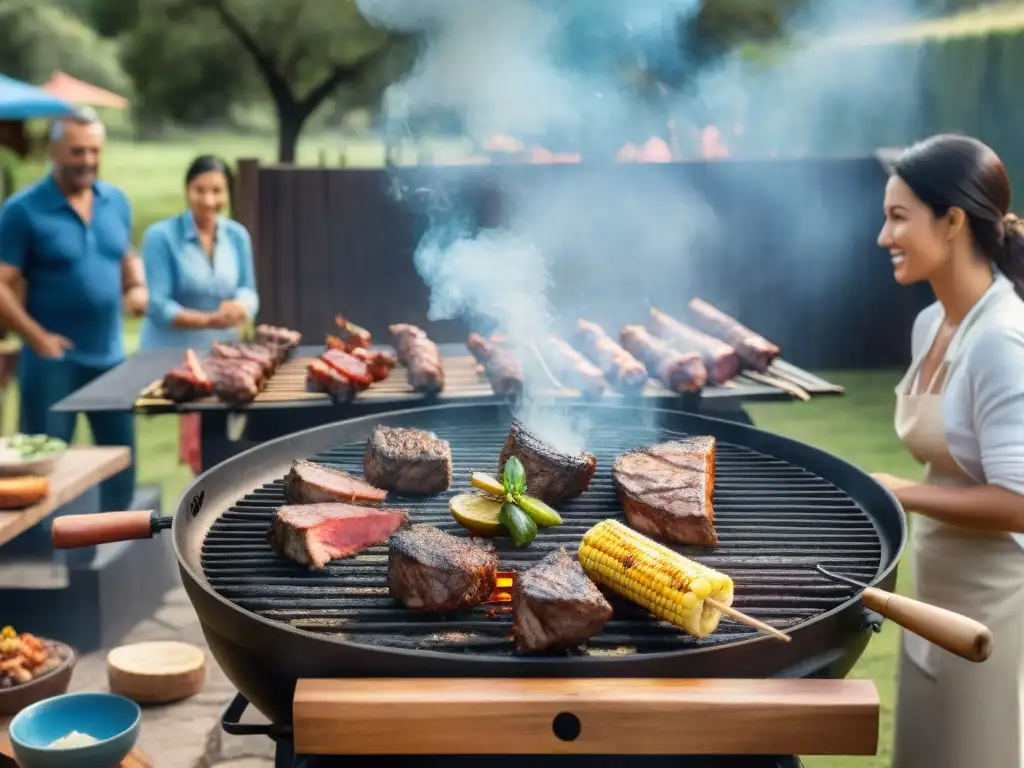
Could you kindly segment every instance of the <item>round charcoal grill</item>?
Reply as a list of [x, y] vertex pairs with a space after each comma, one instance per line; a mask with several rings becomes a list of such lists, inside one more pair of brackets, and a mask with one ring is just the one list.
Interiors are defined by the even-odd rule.
[[[829, 482], [793, 464], [738, 445], [718, 443], [714, 511], [721, 544], [713, 551], [676, 546], [677, 551], [733, 576], [736, 586], [735, 607], [783, 630], [827, 612], [851, 597], [852, 588], [825, 578], [816, 568], [817, 563], [862, 581], [873, 581], [882, 560], [882, 540], [869, 515], [851, 497]], [[248, 493], [216, 521], [204, 540], [200, 562], [207, 581], [216, 592], [245, 610], [301, 630], [369, 645], [475, 655], [514, 654], [511, 605], [486, 604], [452, 617], [405, 610], [388, 596], [387, 545], [371, 548], [353, 558], [337, 560], [316, 573], [272, 553], [265, 540], [273, 511], [285, 502], [280, 479]], [[588, 431], [587, 448], [598, 457], [598, 471], [588, 493], [559, 508], [565, 523], [542, 531], [529, 547], [517, 550], [508, 538], [495, 539], [503, 570], [523, 570], [559, 546], [575, 552], [585, 531], [610, 516], [625, 519], [609, 473], [613, 460], [628, 449], [687, 435], [683, 432], [639, 425], [623, 428], [595, 426]], [[454, 482], [450, 491], [427, 499], [390, 498], [387, 504], [409, 508], [411, 522], [426, 522], [458, 535], [469, 535], [449, 514], [448, 499], [466, 490], [472, 470], [496, 472], [497, 459], [508, 432], [507, 423], [481, 426], [442, 426], [432, 430], [452, 446]], [[615, 605], [615, 618], [581, 652], [590, 655], [677, 651], [734, 642], [754, 636], [757, 631], [726, 619], [712, 637], [698, 641], [664, 622], [652, 620], [644, 609], [622, 600]], [[357, 441], [314, 455], [311, 459], [361, 475], [365, 441]]]
[[[472, 469], [496, 473], [498, 456], [513, 416], [506, 406], [474, 404], [429, 407], [341, 421], [271, 441], [234, 457], [198, 477], [181, 500], [171, 528], [181, 576], [215, 658], [239, 692], [275, 723], [291, 723], [291, 701], [297, 679], [337, 677], [688, 677], [846, 676], [881, 620], [862, 605], [861, 590], [825, 577], [816, 567], [885, 589], [892, 588], [906, 535], [906, 518], [893, 496], [869, 476], [840, 459], [805, 444], [742, 425], [675, 411], [601, 405], [563, 405], [558, 412], [587, 425], [586, 448], [599, 458], [591, 489], [573, 502], [559, 506], [564, 525], [542, 531], [527, 549], [515, 549], [508, 538], [496, 538], [503, 570], [524, 569], [560, 545], [574, 553], [585, 530], [601, 520], [623, 515], [609, 476], [613, 458], [631, 448], [683, 435], [714, 435], [718, 441], [714, 511], [721, 544], [715, 549], [679, 548], [684, 554], [734, 577], [736, 608], [788, 632], [792, 642], [784, 643], [726, 619], [709, 639], [697, 641], [627, 602], [613, 599], [614, 617], [582, 650], [527, 656], [514, 652], [510, 606], [494, 602], [453, 616], [406, 611], [387, 596], [387, 547], [377, 547], [314, 572], [275, 556], [265, 539], [271, 516], [282, 501], [281, 481], [294, 459], [311, 458], [361, 474], [364, 445], [376, 423], [430, 430], [451, 443], [454, 467], [453, 487], [439, 497], [388, 501], [409, 508], [412, 522], [425, 522], [465, 535], [448, 513], [448, 498], [468, 489]], [[87, 524], [80, 520], [55, 524], [69, 546], [149, 534], [149, 517], [141, 515], [142, 531], [114, 530], [113, 516], [99, 516], [86, 538], [67, 535]], [[170, 523], [160, 518], [153, 531]]]

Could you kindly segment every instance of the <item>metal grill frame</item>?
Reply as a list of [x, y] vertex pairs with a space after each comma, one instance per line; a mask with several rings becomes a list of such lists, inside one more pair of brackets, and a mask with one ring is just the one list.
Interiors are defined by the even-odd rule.
[[[432, 429], [436, 426], [508, 422], [513, 416], [505, 405], [447, 405], [393, 412], [329, 424], [273, 440], [236, 456], [199, 476], [179, 502], [172, 533], [183, 584], [198, 615], [213, 656], [240, 692], [273, 723], [290, 722], [291, 699], [296, 679], [326, 677], [693, 677], [846, 676], [877, 628], [877, 617], [865, 610], [856, 594], [835, 608], [793, 629], [789, 644], [761, 634], [728, 645], [620, 656], [489, 656], [369, 646], [301, 631], [243, 610], [217, 593], [205, 579], [200, 562], [204, 538], [222, 512], [255, 488], [280, 478], [294, 459], [318, 454], [335, 446], [367, 439], [376, 424]], [[872, 585], [891, 590], [907, 535], [907, 520], [895, 497], [863, 471], [820, 449], [752, 427], [676, 411], [596, 405], [556, 405], [564, 411], [587, 410], [603, 423], [642, 421], [680, 432], [715, 435], [718, 440], [743, 446], [802, 467], [840, 488], [871, 517], [882, 542], [881, 562]]]

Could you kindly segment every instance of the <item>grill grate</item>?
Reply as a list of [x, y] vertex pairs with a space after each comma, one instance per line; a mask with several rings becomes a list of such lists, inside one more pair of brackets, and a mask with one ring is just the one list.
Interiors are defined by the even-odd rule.
[[[735, 445], [718, 442], [714, 507], [720, 545], [715, 551], [678, 547], [681, 553], [732, 576], [736, 585], [735, 607], [778, 628], [788, 628], [835, 608], [853, 595], [851, 587], [832, 582], [815, 570], [818, 563], [859, 580], [871, 582], [880, 567], [881, 545], [878, 533], [866, 512], [836, 486], [793, 464]], [[332, 634], [360, 644], [478, 654], [513, 654], [511, 606], [488, 603], [457, 615], [442, 616], [407, 611], [387, 596], [387, 545], [370, 548], [354, 558], [335, 561], [317, 573], [275, 556], [264, 539], [272, 514], [284, 501], [280, 479], [253, 491], [215, 521], [203, 545], [201, 563], [208, 582], [218, 593], [246, 610], [309, 632]], [[528, 549], [515, 549], [507, 538], [495, 539], [503, 570], [525, 569], [560, 545], [574, 553], [584, 532], [601, 520], [623, 514], [608, 471], [615, 457], [628, 449], [685, 435], [648, 427], [592, 429], [588, 436], [588, 449], [598, 457], [598, 470], [588, 493], [559, 509], [564, 525], [542, 531]], [[612, 598], [615, 616], [582, 652], [593, 655], [662, 652], [722, 644], [750, 637], [755, 631], [725, 618], [713, 637], [698, 641], [649, 615], [643, 608]], [[438, 428], [433, 431], [452, 445], [454, 487], [438, 497], [387, 502], [409, 508], [411, 521], [431, 523], [453, 533], [466, 533], [448, 514], [448, 498], [467, 489], [470, 472], [476, 469], [493, 473], [508, 427]], [[361, 475], [364, 442], [345, 445], [311, 458]]]

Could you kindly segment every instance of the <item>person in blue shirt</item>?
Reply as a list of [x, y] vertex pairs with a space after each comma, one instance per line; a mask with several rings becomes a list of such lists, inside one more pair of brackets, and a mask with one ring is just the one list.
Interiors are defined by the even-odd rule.
[[[213, 341], [236, 339], [245, 322], [254, 318], [260, 306], [255, 283], [251, 238], [244, 226], [223, 216], [224, 209], [229, 205], [232, 182], [230, 170], [223, 161], [209, 155], [196, 158], [186, 171], [185, 186], [188, 209], [181, 214], [154, 224], [144, 233], [141, 249], [149, 291], [149, 301], [141, 333], [141, 349], [166, 348], [186, 348], [207, 349]], [[199, 414], [187, 414], [179, 419], [179, 460], [198, 474], [201, 470]]]
[[141, 250], [149, 292], [149, 299], [140, 339], [140, 348], [188, 348], [207, 349], [213, 341], [235, 339], [246, 321], [254, 318], [260, 306], [255, 284], [251, 238], [244, 226], [222, 215], [230, 200], [231, 174], [226, 164], [213, 156], [201, 156], [193, 161], [186, 173], [185, 184], [188, 209], [181, 214], [155, 223], [144, 233]]
[[[20, 405], [20, 431], [28, 433], [43, 433], [69, 441], [73, 438], [78, 414], [51, 412], [49, 407], [124, 361], [123, 310], [142, 314], [148, 299], [142, 267], [131, 246], [132, 212], [124, 192], [97, 178], [105, 137], [104, 127], [91, 110], [54, 122], [50, 135], [52, 173], [10, 197], [0, 211], [0, 321], [20, 335], [25, 345], [19, 361]], [[134, 421], [131, 412], [94, 412], [87, 415], [97, 445], [124, 445], [134, 450]], [[129, 509], [134, 491], [134, 465], [101, 485], [101, 504], [104, 511]], [[21, 279], [25, 284], [24, 307], [14, 289]]]

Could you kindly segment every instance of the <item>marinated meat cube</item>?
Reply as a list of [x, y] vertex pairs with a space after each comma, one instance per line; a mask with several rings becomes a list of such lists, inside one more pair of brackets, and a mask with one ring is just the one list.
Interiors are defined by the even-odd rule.
[[364, 456], [364, 477], [375, 486], [399, 493], [426, 495], [437, 494], [449, 488], [452, 478], [452, 457], [449, 443], [428, 432], [416, 429], [376, 426], [368, 441]]
[[497, 583], [498, 555], [492, 550], [488, 550], [468, 539], [451, 535], [431, 525], [417, 524], [391, 535], [389, 546], [388, 578], [390, 594], [410, 609], [434, 612], [451, 612], [483, 603], [491, 596]]
[[391, 371], [397, 364], [397, 358], [383, 351], [366, 349], [362, 347], [355, 347], [350, 350], [351, 355], [365, 363], [369, 374], [374, 382], [383, 381], [389, 376]]
[[236, 405], [246, 404], [253, 401], [264, 387], [266, 380], [263, 370], [259, 363], [250, 360], [240, 359], [229, 360], [221, 358], [206, 358], [202, 364], [212, 383], [214, 395], [223, 402]]
[[319, 360], [348, 380], [357, 391], [364, 391], [374, 382], [366, 363], [348, 352], [336, 349], [329, 349], [320, 356]]
[[348, 320], [340, 314], [335, 316], [335, 322], [339, 332], [339, 339], [345, 346], [348, 351], [352, 351], [356, 348], [364, 348], [369, 349], [371, 345], [372, 337], [369, 331]]
[[163, 378], [162, 388], [167, 398], [176, 403], [186, 402], [210, 395], [213, 390], [213, 385], [203, 368], [201, 363], [193, 350], [188, 349], [181, 365], [166, 373]]
[[580, 644], [600, 633], [604, 625], [612, 616], [612, 607], [576, 560], [569, 555], [563, 547], [524, 572], [517, 573], [515, 589], [512, 594], [516, 646], [520, 651], [531, 652], [559, 649]]
[[513, 421], [499, 458], [498, 477], [502, 475], [505, 463], [512, 456], [516, 456], [524, 467], [528, 494], [549, 504], [555, 504], [577, 497], [588, 488], [596, 469], [597, 459], [591, 454], [583, 451], [573, 454], [561, 452], [530, 432], [518, 421]]
[[323, 568], [331, 560], [354, 555], [369, 547], [382, 544], [406, 522], [408, 517], [406, 510], [374, 507], [365, 507], [339, 503], [325, 503], [296, 506], [283, 506], [273, 515], [268, 535], [268, 541], [272, 549], [279, 555], [316, 570]]
[[235, 359], [244, 359], [253, 361], [259, 364], [266, 376], [270, 376], [279, 364], [279, 348], [263, 344], [243, 343], [231, 344], [224, 342], [212, 342], [211, 353], [214, 358]]
[[425, 331], [411, 324], [394, 324], [389, 327], [399, 361], [406, 369], [412, 391], [435, 395], [444, 389], [444, 370], [442, 358], [437, 344], [430, 340]]
[[290, 329], [264, 324], [256, 325], [255, 332], [257, 342], [263, 343], [267, 343], [283, 347], [287, 350], [293, 349], [300, 344], [302, 337], [300, 332]]
[[629, 524], [639, 532], [676, 543], [710, 547], [717, 546], [718, 540], [714, 522], [712, 501], [714, 488], [715, 458], [715, 437], [701, 436], [663, 443], [628, 452], [617, 458], [613, 465], [612, 475]]
[[292, 465], [284, 480], [284, 491], [286, 499], [293, 504], [308, 504], [326, 502], [366, 502], [375, 503], [385, 500], [387, 492], [353, 476], [343, 470], [304, 460], [297, 460]]
[[351, 382], [321, 360], [315, 360], [307, 366], [306, 391], [326, 393], [337, 406], [351, 401], [356, 396], [356, 391]]

